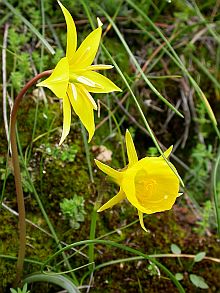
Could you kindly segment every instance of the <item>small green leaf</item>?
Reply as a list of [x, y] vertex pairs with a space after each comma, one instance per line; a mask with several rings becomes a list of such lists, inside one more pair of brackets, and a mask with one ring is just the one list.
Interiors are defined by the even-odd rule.
[[203, 289], [208, 289], [209, 287], [206, 283], [204, 279], [205, 278], [203, 278], [200, 276], [198, 276], [194, 274], [190, 274], [190, 279], [193, 284], [197, 287]]
[[175, 244], [171, 244], [171, 250], [173, 254], [181, 254], [181, 249], [179, 248], [180, 247]]
[[204, 259], [204, 258], [206, 254], [205, 252], [201, 252], [197, 254], [196, 254], [194, 258], [194, 262], [199, 262]]
[[179, 281], [183, 279], [183, 274], [181, 273], [176, 273], [175, 276], [175, 278]]

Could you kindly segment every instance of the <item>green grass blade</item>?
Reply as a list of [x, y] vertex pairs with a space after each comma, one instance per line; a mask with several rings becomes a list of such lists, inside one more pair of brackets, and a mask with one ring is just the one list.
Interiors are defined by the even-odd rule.
[[4, 179], [3, 181], [1, 193], [0, 198], [0, 210], [2, 206], [2, 202], [4, 197], [6, 186], [7, 178], [9, 170], [9, 157], [10, 149], [10, 145], [8, 145], [8, 149], [7, 154], [5, 168]]
[[127, 165], [126, 160], [126, 158], [124, 146], [122, 135], [119, 124], [115, 116], [108, 106], [107, 106], [102, 102], [100, 102], [108, 111], [114, 122], [116, 126], [119, 136], [119, 137], [121, 144], [121, 149], [122, 157], [124, 165], [124, 167]]
[[92, 169], [90, 158], [89, 146], [88, 143], [86, 133], [85, 127], [83, 125], [81, 121], [80, 122], [81, 126], [81, 130], [83, 138], [84, 145], [85, 149], [86, 157], [89, 173], [91, 182], [94, 183], [94, 181]]
[[51, 54], [55, 54], [55, 52], [53, 48], [51, 46], [38, 30], [25, 18], [20, 14], [18, 10], [13, 7], [7, 0], [2, 0], [3, 3], [10, 9], [12, 13], [22, 20], [27, 27], [34, 33], [45, 46], [47, 49]]
[[10, 12], [6, 14], [0, 21], [0, 28], [6, 21], [7, 23], [7, 20], [11, 17], [12, 13]]
[[64, 289], [69, 293], [80, 293], [80, 292], [76, 286], [74, 285], [70, 279], [62, 275], [52, 275], [39, 273], [35, 273], [24, 278], [23, 283], [28, 283], [40, 282], [51, 283], [59, 286]]
[[137, 250], [127, 246], [112, 241], [106, 240], [85, 240], [83, 241], [79, 241], [67, 246], [54, 254], [46, 260], [46, 261], [42, 267], [42, 272], [44, 269], [49, 263], [63, 252], [70, 249], [70, 248], [87, 244], [89, 245], [93, 243], [95, 244], [99, 244], [107, 246], [115, 247], [123, 251], [126, 251], [135, 255], [141, 256], [145, 259], [149, 260], [157, 266], [166, 273], [181, 293], [182, 293], [186, 292], [182, 286], [172, 273], [171, 271], [170, 271], [163, 265], [152, 257], [149, 256]]
[[[24, 261], [25, 262], [30, 263], [41, 266], [43, 265], [43, 263], [35, 260], [25, 258]], [[17, 261], [17, 257], [16, 256], [8, 255], [0, 254], [0, 258], [3, 258], [12, 260]]]
[[217, 229], [219, 237], [220, 237], [220, 199], [219, 195], [220, 189], [220, 185], [219, 178], [217, 178], [218, 173], [220, 165], [220, 148], [216, 159], [216, 160], [213, 172], [213, 187], [214, 199], [214, 203], [216, 215], [217, 225]]
[[171, 104], [163, 97], [150, 81], [143, 71], [140, 66], [130, 49], [122, 35], [112, 19], [100, 6], [98, 6], [99, 8], [106, 17], [114, 29], [120, 40], [127, 52], [129, 56], [135, 65], [138, 71], [141, 75], [144, 80], [153, 92], [170, 108], [177, 114], [181, 117], [183, 117], [183, 115]]
[[[212, 122], [214, 128], [219, 139], [220, 139], [220, 134], [219, 130], [217, 126], [217, 122], [214, 114], [211, 108], [207, 99], [202, 91], [196, 82], [190, 74], [180, 58], [179, 57], [173, 48], [170, 43], [160, 30], [144, 12], [131, 0], [126, 0], [126, 2], [134, 8], [147, 22], [158, 34], [160, 37], [166, 44], [170, 51], [170, 53], [164, 46], [163, 49], [167, 51], [166, 52], [172, 59], [182, 71], [186, 74], [198, 95], [202, 102], [204, 104], [210, 119]], [[150, 34], [148, 33], [149, 36], [159, 45], [161, 45], [160, 41], [158, 40]], [[142, 30], [146, 32], [146, 28], [145, 29], [142, 25]]]
[[[91, 216], [90, 233], [89, 238], [90, 240], [94, 240], [95, 238], [96, 228], [97, 216], [97, 212], [96, 203], [92, 211]], [[94, 251], [94, 244], [90, 244], [89, 247], [88, 253], [89, 261], [90, 265], [88, 266], [90, 274], [94, 269], [94, 256], [95, 258]]]
[[[209, 32], [214, 38], [219, 45], [220, 43], [220, 35], [216, 33], [212, 26], [208, 23], [200, 11], [199, 8], [194, 0], [192, 2], [193, 9], [196, 13], [202, 22], [206, 25], [207, 29]], [[217, 27], [217, 24], [216, 25]]]
[[216, 88], [220, 89], [220, 84], [218, 80], [214, 77], [215, 76], [211, 74], [208, 69], [204, 66], [202, 62], [200, 62], [200, 60], [191, 54], [190, 56], [191, 58], [196, 64], [203, 72], [212, 82]]

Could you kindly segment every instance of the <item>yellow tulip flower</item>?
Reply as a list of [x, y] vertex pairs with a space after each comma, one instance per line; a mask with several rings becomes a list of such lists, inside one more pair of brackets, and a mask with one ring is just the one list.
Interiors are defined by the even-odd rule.
[[115, 91], [122, 91], [114, 83], [104, 76], [94, 71], [101, 70], [110, 69], [114, 66], [108, 65], [91, 65], [96, 55], [100, 42], [102, 30], [101, 28], [102, 24], [98, 18], [98, 28], [91, 32], [82, 43], [77, 50], [77, 36], [75, 24], [69, 11], [58, 1], [64, 15], [67, 26], [67, 41], [66, 56], [59, 61], [49, 78], [48, 78], [37, 85], [49, 88], [57, 97], [63, 99], [63, 130], [60, 145], [69, 133], [71, 121], [71, 106], [89, 133], [89, 142], [92, 138], [95, 130], [94, 118], [94, 114], [93, 110], [97, 110], [97, 106], [96, 103], [90, 94], [90, 92], [95, 93], [107, 93]]
[[[99, 161], [95, 160], [97, 167], [112, 178], [120, 187], [118, 194], [113, 197], [97, 211], [100, 212], [113, 206], [126, 198], [133, 206], [137, 208], [141, 227], [146, 231], [143, 220], [143, 213], [150, 214], [157, 212], [160, 212], [171, 209], [176, 199], [180, 194], [178, 193], [179, 189], [179, 180], [162, 156], [158, 157], [146, 157], [138, 161], [138, 159], [132, 138], [128, 130], [126, 132], [126, 145], [129, 163], [126, 169], [119, 171], [117, 171]], [[172, 146], [164, 152], [164, 156], [168, 158], [172, 150]], [[170, 163], [171, 166], [176, 170], [174, 166]]]

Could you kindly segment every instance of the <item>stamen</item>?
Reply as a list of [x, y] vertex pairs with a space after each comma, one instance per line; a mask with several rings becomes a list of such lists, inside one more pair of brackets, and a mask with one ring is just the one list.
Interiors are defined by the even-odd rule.
[[83, 76], [78, 76], [77, 79], [78, 82], [82, 83], [91, 87], [96, 87], [96, 83], [87, 78]]
[[84, 90], [84, 92], [92, 104], [95, 111], [96, 109], [97, 111], [97, 105], [93, 98], [87, 90]]
[[94, 88], [94, 87], [99, 88], [103, 89], [102, 88], [104, 87], [99, 84], [95, 82], [94, 82], [90, 79], [84, 76], [78, 76], [76, 79], [77, 81], [81, 83]]
[[74, 84], [71, 84], [71, 85], [73, 96], [76, 102], [77, 98], [77, 93], [76, 88]]

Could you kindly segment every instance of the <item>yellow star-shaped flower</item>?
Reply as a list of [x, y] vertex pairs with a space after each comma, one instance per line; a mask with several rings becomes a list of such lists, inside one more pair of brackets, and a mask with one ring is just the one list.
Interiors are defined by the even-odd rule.
[[[121, 171], [117, 171], [99, 161], [95, 160], [97, 167], [112, 178], [120, 187], [118, 194], [113, 197], [97, 211], [100, 212], [113, 206], [126, 198], [133, 206], [137, 208], [141, 227], [146, 231], [143, 220], [143, 213], [150, 214], [157, 212], [160, 212], [171, 209], [177, 197], [180, 195], [179, 190], [179, 180], [162, 156], [158, 157], [146, 157], [138, 161], [138, 159], [132, 138], [128, 130], [126, 131], [126, 145], [129, 162], [127, 168]], [[164, 156], [168, 158], [172, 150], [172, 146], [164, 152]], [[172, 167], [176, 170], [174, 166], [170, 163]]]
[[99, 46], [102, 30], [101, 28], [102, 24], [98, 18], [98, 25], [100, 26], [89, 34], [77, 50], [77, 36], [75, 24], [69, 11], [58, 1], [65, 18], [67, 26], [67, 41], [66, 56], [59, 61], [49, 78], [48, 78], [37, 85], [49, 88], [57, 97], [63, 99], [63, 130], [61, 139], [59, 144], [61, 144], [69, 133], [71, 121], [71, 105], [87, 130], [89, 134], [89, 142], [92, 138], [95, 130], [94, 118], [94, 114], [93, 110], [97, 110], [97, 106], [96, 103], [90, 94], [90, 92], [95, 93], [107, 93], [115, 91], [121, 91], [112, 81], [95, 71], [100, 70], [111, 69], [112, 65], [91, 65], [96, 55]]

